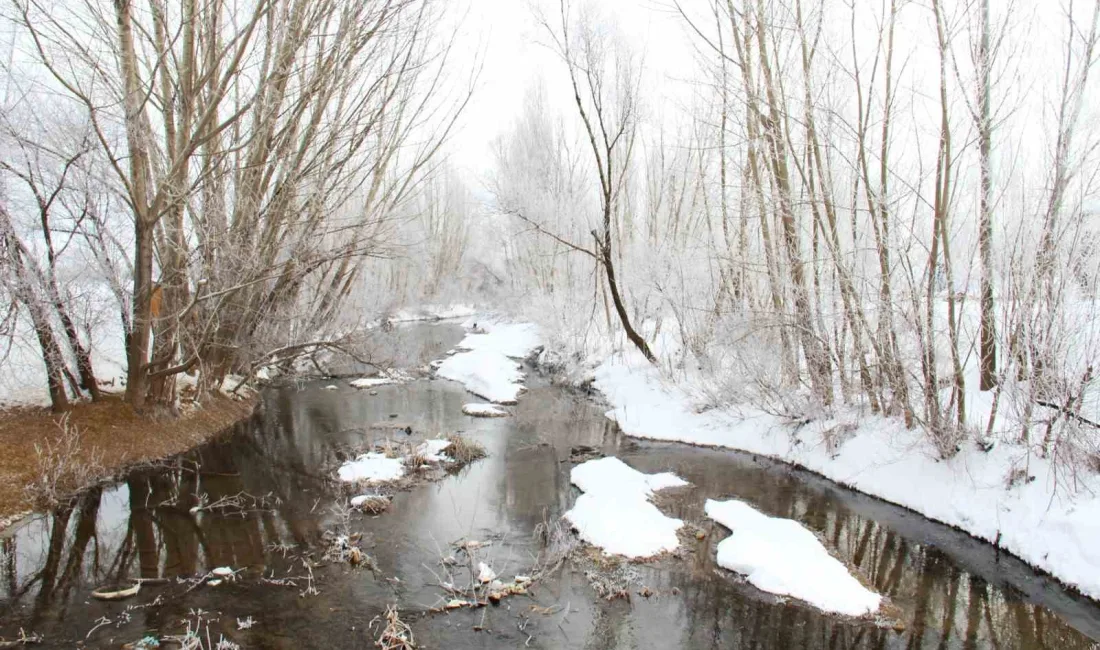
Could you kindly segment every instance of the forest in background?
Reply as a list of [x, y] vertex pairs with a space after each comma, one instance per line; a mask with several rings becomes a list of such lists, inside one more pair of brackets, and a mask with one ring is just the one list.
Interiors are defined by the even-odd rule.
[[549, 323], [563, 355], [582, 362], [599, 352], [609, 331], [696, 393], [699, 410], [747, 403], [798, 424], [848, 414], [895, 417], [925, 432], [940, 458], [951, 458], [966, 444], [986, 449], [1001, 440], [1021, 444], [1067, 468], [1096, 471], [1098, 455], [1093, 362], [1097, 350], [1096, 143], [1094, 96], [1100, 2], [882, 2], [722, 0], [671, 5], [695, 44], [697, 67], [687, 108], [672, 122], [656, 119], [643, 71], [646, 59], [584, 7], [549, 5], [536, 18], [572, 89], [571, 109], [554, 113], [535, 88], [516, 126], [499, 141], [495, 198], [512, 225], [507, 277], [537, 297], [536, 319]]
[[443, 3], [417, 0], [294, 0], [74, 3], [13, 0], [2, 11], [13, 38], [6, 66], [2, 125], [4, 186], [0, 215], [5, 334], [10, 344], [37, 347], [54, 411], [64, 411], [71, 400], [100, 398], [93, 357], [97, 345], [124, 356], [126, 401], [139, 409], [176, 410], [179, 377], [189, 376], [199, 396], [218, 388], [229, 374], [250, 377], [263, 366], [283, 367], [300, 355], [323, 349], [358, 354], [349, 336], [358, 317], [342, 318], [347, 300], [376, 278], [364, 276], [365, 260], [397, 256], [395, 231], [415, 221], [431, 231], [431, 214], [449, 214], [458, 194], [438, 153], [470, 95], [475, 69], [463, 76], [449, 63], [455, 39], [446, 34]]

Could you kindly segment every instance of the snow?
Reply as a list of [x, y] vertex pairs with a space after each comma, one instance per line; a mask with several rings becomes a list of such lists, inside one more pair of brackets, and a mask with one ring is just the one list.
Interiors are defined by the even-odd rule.
[[484, 333], [469, 333], [456, 347], [460, 350], [474, 351], [479, 350], [491, 350], [509, 357], [518, 358], [526, 357], [530, 352], [541, 344], [541, 338], [539, 329], [536, 325], [529, 323], [501, 323], [490, 321], [468, 321], [472, 326], [484, 331]]
[[396, 323], [467, 318], [477, 314], [478, 310], [470, 305], [458, 304], [454, 305], [425, 305], [414, 308], [407, 308], [399, 310], [385, 320]]
[[[50, 401], [42, 352], [22, 308], [9, 336], [0, 337], [0, 408], [19, 406], [50, 406]], [[83, 342], [89, 346], [93, 370], [103, 393], [119, 393], [125, 390], [126, 367], [122, 328], [116, 318], [104, 317], [101, 324], [93, 330], [91, 339]], [[106, 298], [87, 315], [91, 316], [106, 315], [110, 307], [101, 306], [112, 304]], [[75, 369], [75, 362], [68, 358], [69, 366]], [[87, 296], [101, 295], [92, 290]]]
[[[448, 440], [440, 438], [426, 440], [418, 445], [406, 456], [391, 458], [382, 453], [372, 452], [360, 455], [354, 460], [345, 462], [338, 470], [339, 479], [346, 482], [364, 481], [370, 483], [381, 483], [394, 481], [404, 477], [406, 465], [412, 457], [428, 463], [442, 463], [451, 462], [452, 458], [442, 453], [453, 444]], [[351, 499], [351, 506], [359, 506], [371, 497], [364, 495]]]
[[665, 516], [648, 500], [654, 491], [688, 484], [670, 472], [648, 475], [630, 467], [617, 458], [608, 457], [585, 462], [573, 468], [570, 481], [584, 492], [564, 516], [584, 541], [602, 549], [607, 553], [633, 558], [651, 557], [662, 552], [675, 550], [679, 544], [676, 532], [684, 525], [681, 520]]
[[607, 457], [586, 462], [574, 467], [571, 473], [571, 482], [584, 492], [590, 494], [615, 494], [630, 497], [637, 495], [647, 498], [655, 491], [667, 488], [686, 486], [687, 482], [672, 473], [646, 474], [632, 468], [616, 457]]
[[353, 380], [349, 382], [350, 386], [360, 389], [371, 388], [384, 385], [403, 383], [411, 381], [415, 378], [400, 368], [394, 368], [392, 369], [383, 369], [376, 376], [365, 377]]
[[479, 324], [485, 333], [473, 333], [466, 336], [458, 346], [461, 351], [449, 357], [437, 365], [436, 376], [462, 383], [468, 391], [497, 404], [514, 404], [524, 389], [522, 382], [524, 378], [520, 364], [513, 359], [522, 358], [538, 346], [540, 341], [538, 328], [530, 324], [510, 324], [485, 322]]
[[361, 455], [353, 461], [345, 462], [338, 470], [339, 479], [346, 482], [367, 481], [365, 482], [385, 482], [397, 480], [404, 476], [404, 465], [401, 459], [387, 457], [382, 453], [371, 452]]
[[369, 388], [384, 385], [397, 383], [394, 379], [386, 377], [366, 377], [353, 380], [348, 383], [353, 387], [359, 389]]
[[477, 417], [503, 417], [508, 415], [507, 411], [493, 404], [475, 403], [467, 403], [462, 408], [462, 412], [467, 415]]
[[708, 499], [705, 508], [707, 516], [730, 529], [733, 533], [717, 545], [717, 562], [720, 566], [744, 575], [751, 584], [765, 592], [797, 598], [825, 611], [851, 616], [863, 616], [877, 611], [882, 597], [867, 589], [849, 573], [844, 565], [830, 554], [814, 534], [796, 521], [768, 516], [737, 500], [719, 501]]
[[[796, 428], [776, 417], [748, 407], [694, 411], [692, 396], [684, 386], [668, 384], [656, 369], [632, 352], [611, 356], [594, 370], [595, 384], [612, 407], [607, 413], [630, 436], [736, 449], [798, 464], [837, 482], [910, 509], [1000, 546], [1093, 598], [1100, 597], [1100, 512], [1100, 477], [1079, 475], [1080, 488], [1075, 495], [1057, 484], [1058, 475], [1048, 460], [1038, 457], [1027, 448], [1002, 442], [986, 453], [969, 444], [951, 459], [940, 461], [926, 434], [918, 429], [908, 430], [897, 420], [851, 416], [844, 420], [822, 420]], [[828, 438], [838, 425], [852, 425], [852, 432], [841, 443], [829, 444]], [[1008, 488], [1008, 476], [1023, 469], [1036, 479]]]
[[519, 394], [525, 389], [521, 383], [524, 377], [519, 364], [508, 357], [492, 350], [476, 350], [453, 355], [440, 364], [436, 372], [437, 376], [462, 383], [468, 391], [496, 403], [503, 404], [516, 404]]
[[441, 453], [450, 447], [452, 443], [448, 440], [444, 439], [429, 439], [419, 445], [415, 450], [414, 454], [422, 458], [428, 462], [443, 462], [451, 460], [448, 456]]

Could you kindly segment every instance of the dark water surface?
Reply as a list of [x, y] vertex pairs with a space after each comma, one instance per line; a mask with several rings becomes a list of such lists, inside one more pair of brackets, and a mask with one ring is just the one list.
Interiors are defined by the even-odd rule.
[[[121, 647], [144, 636], [180, 635], [189, 623], [209, 632], [213, 648], [220, 634], [245, 648], [370, 648], [379, 634], [372, 621], [394, 603], [424, 648], [1093, 648], [1100, 637], [1100, 607], [968, 536], [797, 470], [744, 454], [630, 440], [620, 435], [594, 402], [554, 387], [534, 375], [511, 418], [484, 420], [461, 415], [461, 404], [474, 400], [457, 384], [434, 379], [358, 392], [342, 382], [311, 382], [267, 391], [262, 410], [234, 434], [158, 467], [135, 471], [119, 484], [85, 493], [70, 507], [36, 516], [0, 541], [0, 636], [10, 641], [23, 631], [42, 635], [42, 647]], [[568, 481], [570, 448], [591, 445], [644, 471], [673, 470], [695, 486], [659, 501], [664, 512], [698, 525], [708, 534], [682, 557], [631, 566], [636, 583], [631, 599], [608, 602], [597, 597], [580, 568], [567, 564], [524, 596], [510, 597], [497, 607], [432, 614], [428, 609], [441, 603], [439, 560], [459, 538], [493, 541], [482, 554], [503, 577], [530, 570], [542, 547], [533, 534], [543, 521], [556, 521], [576, 496]], [[826, 539], [837, 553], [892, 603], [900, 628], [827, 616], [797, 602], [780, 602], [714, 566], [714, 546], [729, 533], [702, 517], [704, 500], [735, 495], [771, 514], [797, 519]], [[376, 517], [353, 515], [349, 521], [332, 507], [349, 493], [330, 479], [345, 447], [394, 435], [372, 423], [411, 425], [414, 439], [459, 430], [484, 444], [490, 456], [445, 479], [398, 494], [388, 512]], [[343, 525], [362, 535], [362, 547], [376, 560], [377, 572], [335, 563], [313, 569], [312, 584], [299, 557], [310, 550], [319, 558], [325, 531]], [[398, 327], [394, 357], [412, 366], [439, 355], [463, 336], [459, 328], [448, 325]], [[92, 600], [91, 589], [135, 577], [171, 579], [122, 602]], [[213, 587], [181, 580], [225, 565], [241, 571], [235, 580]], [[200, 499], [233, 507], [192, 513]], [[264, 578], [293, 578], [294, 585], [265, 583]], [[655, 593], [647, 599], [636, 592], [644, 585]]]

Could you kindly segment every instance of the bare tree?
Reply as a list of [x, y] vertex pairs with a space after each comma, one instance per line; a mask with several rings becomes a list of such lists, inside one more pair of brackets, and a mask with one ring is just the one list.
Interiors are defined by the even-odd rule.
[[627, 181], [634, 154], [639, 116], [639, 94], [640, 73], [633, 58], [622, 45], [609, 42], [608, 38], [583, 19], [575, 23], [565, 0], [559, 0], [559, 24], [553, 27], [545, 17], [540, 20], [567, 68], [573, 92], [574, 103], [583, 124], [599, 181], [600, 213], [600, 227], [592, 231], [595, 251], [588, 253], [597, 259], [602, 267], [615, 311], [629, 341], [652, 363], [656, 358], [643, 336], [635, 329], [625, 304], [620, 279], [616, 276], [613, 234], [615, 227], [613, 216], [622, 206], [627, 188]]
[[980, 116], [978, 125], [980, 157], [980, 211], [979, 242], [981, 275], [980, 298], [981, 302], [980, 339], [980, 390], [987, 391], [993, 389], [997, 374], [997, 355], [993, 276], [993, 215], [992, 146], [991, 89], [990, 74], [992, 55], [990, 48], [989, 0], [981, 0], [980, 13], [980, 42], [978, 55]]
[[432, 40], [440, 9], [434, 0], [323, 1], [273, 0], [164, 3], [119, 0], [110, 7], [89, 6], [87, 16], [54, 11], [39, 0], [12, 0], [16, 15], [51, 83], [83, 110], [133, 216], [133, 284], [127, 344], [129, 401], [139, 408], [147, 402], [171, 405], [176, 395], [174, 376], [199, 369], [200, 392], [219, 384], [228, 373], [247, 371], [268, 346], [286, 349], [287, 337], [314, 341], [355, 285], [361, 260], [377, 254], [395, 208], [413, 196], [469, 97], [469, 86], [456, 92], [445, 78], [452, 41]]
[[[88, 152], [88, 143], [76, 137], [72, 151], [60, 151], [45, 143], [35, 141], [26, 134], [44, 131], [41, 124], [29, 124], [17, 129], [11, 122], [10, 113], [3, 118], [3, 137], [19, 154], [8, 160], [0, 161], [0, 169], [19, 181], [31, 196], [37, 226], [36, 235], [45, 246], [44, 266], [40, 265], [25, 243], [18, 241], [19, 236], [15, 228], [8, 224], [9, 235], [22, 252], [15, 262], [47, 298], [50, 313], [57, 318], [75, 363], [80, 381], [75, 392], [86, 391], [93, 401], [100, 399], [100, 392], [91, 361], [90, 342], [83, 341], [58, 278], [60, 257], [71, 246], [75, 233], [86, 215], [81, 209], [66, 216], [64, 225], [57, 224], [57, 213], [66, 211], [69, 207], [66, 195], [74, 191], [69, 185], [73, 176], [78, 175], [81, 160]], [[62, 241], [54, 242], [58, 234]]]
[[68, 410], [69, 402], [65, 387], [66, 364], [52, 325], [47, 299], [36, 290], [37, 283], [28, 267], [28, 252], [16, 234], [6, 205], [0, 202], [0, 256], [6, 275], [10, 274], [10, 292], [28, 313], [41, 350], [46, 370], [47, 382], [53, 410], [57, 412]]

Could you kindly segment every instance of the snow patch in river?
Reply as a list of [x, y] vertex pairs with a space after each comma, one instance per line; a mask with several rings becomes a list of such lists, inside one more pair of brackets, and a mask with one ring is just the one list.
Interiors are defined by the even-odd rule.
[[731, 530], [732, 534], [717, 545], [717, 562], [720, 566], [746, 576], [748, 581], [762, 591], [797, 598], [825, 611], [852, 616], [862, 616], [877, 611], [882, 597], [867, 589], [851, 575], [843, 564], [831, 555], [813, 533], [794, 520], [767, 516], [739, 500], [719, 501], [708, 499], [705, 506], [707, 516]]
[[429, 439], [419, 445], [415, 450], [413, 455], [427, 462], [447, 462], [453, 460], [449, 457], [441, 452], [451, 447], [452, 443], [448, 440], [444, 439]]
[[395, 481], [404, 477], [407, 466], [419, 467], [426, 463], [448, 463], [454, 460], [442, 452], [451, 447], [451, 441], [441, 438], [427, 439], [403, 456], [391, 457], [379, 452], [370, 452], [359, 456], [355, 459], [344, 463], [337, 471], [340, 480], [347, 482], [383, 483]]
[[442, 361], [436, 369], [436, 376], [462, 383], [469, 391], [492, 402], [500, 404], [515, 404], [520, 393], [525, 389], [522, 383], [524, 376], [515, 358], [523, 358], [539, 345], [540, 340], [537, 326], [530, 324], [507, 324], [486, 322], [479, 324], [473, 323], [472, 328], [485, 333], [471, 333], [457, 346], [461, 351]]
[[665, 516], [648, 500], [656, 490], [687, 485], [685, 481], [672, 473], [646, 474], [630, 467], [617, 458], [608, 457], [585, 462], [573, 468], [570, 481], [584, 492], [564, 516], [584, 541], [602, 549], [607, 553], [633, 558], [651, 557], [662, 552], [675, 550], [679, 544], [677, 532], [683, 525], [683, 521]]
[[349, 382], [350, 386], [360, 389], [371, 388], [383, 385], [406, 383], [415, 379], [412, 375], [402, 369], [396, 368], [394, 369], [384, 369], [374, 376], [359, 378]]
[[390, 458], [381, 453], [370, 452], [361, 455], [354, 460], [345, 462], [338, 470], [339, 479], [346, 482], [364, 481], [373, 483], [394, 481], [404, 476], [405, 471], [402, 459], [396, 458]]

